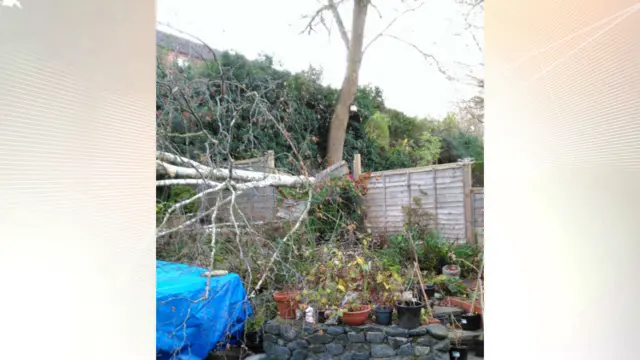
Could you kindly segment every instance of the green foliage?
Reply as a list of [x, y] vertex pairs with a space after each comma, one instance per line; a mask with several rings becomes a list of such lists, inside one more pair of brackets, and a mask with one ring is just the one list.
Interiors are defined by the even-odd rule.
[[[157, 67], [157, 107], [159, 124], [171, 123], [171, 147], [196, 160], [202, 158], [206, 152], [207, 134], [226, 143], [226, 134], [220, 132], [220, 121], [237, 118], [231, 136], [230, 154], [235, 160], [239, 160], [261, 156], [268, 150], [275, 151], [276, 167], [298, 173], [297, 156], [293, 154], [291, 142], [309, 170], [324, 169], [330, 122], [339, 90], [322, 85], [322, 71], [314, 68], [295, 74], [275, 68], [271, 57], [265, 56], [256, 60], [249, 60], [242, 55], [223, 53], [218, 57], [226, 79], [233, 79], [240, 85], [230, 100], [251, 105], [259, 97], [267, 105], [265, 111], [257, 112], [254, 106], [246, 106], [236, 112], [215, 104], [220, 98], [220, 67], [212, 61], [182, 69], [168, 67], [159, 61]], [[469, 157], [476, 161], [473, 168], [475, 186], [481, 186], [483, 175], [483, 144], [481, 139], [463, 129], [452, 114], [441, 121], [412, 117], [393, 109], [386, 108], [381, 90], [373, 85], [359, 86], [354, 103], [358, 106], [359, 120], [354, 117], [348, 122], [344, 150], [344, 159], [350, 163], [355, 153], [362, 154], [363, 171], [377, 171], [452, 162]], [[189, 108], [178, 101], [171, 101], [173, 88], [164, 83], [169, 78], [178, 83], [178, 87], [190, 101]], [[214, 161], [225, 162], [226, 152], [217, 152]]]
[[481, 248], [477, 246], [467, 244], [463, 244], [454, 247], [451, 251], [453, 256], [454, 262], [460, 266], [461, 272], [461, 277], [466, 278], [474, 278], [478, 276], [477, 272], [480, 268], [483, 252]]
[[438, 289], [446, 296], [450, 296], [465, 297], [469, 294], [469, 290], [463, 283], [460, 278], [447, 278], [442, 276], [437, 278], [434, 282]]
[[456, 121], [455, 114], [449, 114], [435, 130], [435, 135], [442, 139], [442, 147], [439, 162], [444, 163], [454, 162], [459, 159], [468, 158], [473, 158], [475, 162], [472, 168], [474, 186], [483, 186], [484, 170], [484, 146], [481, 138], [465, 132], [461, 130]]
[[253, 310], [253, 316], [248, 318], [245, 323], [245, 333], [255, 332], [260, 330], [263, 326], [265, 322], [276, 317], [277, 311], [275, 304], [272, 300], [271, 294], [267, 293], [263, 293], [256, 296], [251, 302], [251, 306]]
[[[196, 195], [196, 192], [194, 188], [186, 186], [173, 186], [169, 187], [163, 187], [157, 192], [156, 209], [156, 213], [157, 217], [164, 216], [169, 208], [179, 202], [190, 198]], [[194, 214], [198, 212], [200, 207], [200, 202], [194, 201], [182, 207], [182, 212], [185, 214]]]
[[[172, 123], [172, 132], [182, 134], [204, 130], [215, 138], [227, 134], [220, 134], [218, 121], [238, 117], [234, 125], [230, 151], [235, 160], [240, 160], [263, 155], [268, 149], [276, 153], [276, 167], [298, 172], [299, 168], [293, 166], [295, 160], [289, 140], [310, 169], [324, 169], [330, 119], [338, 94], [336, 89], [324, 86], [320, 82], [322, 75], [321, 71], [311, 68], [296, 75], [274, 68], [272, 58], [266, 57], [256, 60], [249, 60], [240, 55], [223, 53], [218, 58], [226, 77], [232, 78], [243, 87], [233, 96], [246, 98], [246, 103], [251, 105], [258, 96], [268, 104], [268, 113], [257, 114], [253, 106], [247, 106], [236, 113], [219, 114], [220, 107], [215, 104], [221, 90], [212, 79], [219, 79], [220, 70], [216, 63], [205, 63], [198, 67], [190, 67], [185, 70], [168, 69], [158, 62], [157, 76], [159, 83], [157, 93], [158, 115], [159, 121]], [[345, 143], [345, 160], [350, 160], [354, 153], [366, 154], [376, 151], [377, 145], [368, 139], [364, 127], [371, 115], [384, 105], [380, 89], [363, 85], [357, 90], [356, 101], [362, 121], [349, 121]], [[204, 136], [176, 137], [172, 139], [174, 147], [196, 159], [206, 153]], [[162, 86], [162, 81], [170, 73], [183, 82], [179, 86], [193, 103], [189, 109], [169, 101], [172, 89]], [[208, 81], [209, 85], [198, 88], [194, 85]], [[283, 134], [275, 123], [282, 125]], [[217, 160], [225, 161], [223, 157]]]
[[418, 166], [422, 166], [434, 164], [438, 160], [442, 148], [441, 139], [428, 132], [426, 132], [421, 135], [416, 143], [415, 149], [418, 164]]
[[377, 167], [378, 170], [386, 170], [402, 168], [406, 168], [413, 167], [416, 162], [415, 155], [412, 151], [411, 147], [406, 143], [392, 147], [388, 152], [381, 152], [378, 160]]
[[391, 109], [387, 109], [385, 112], [390, 119], [389, 124], [390, 137], [391, 141], [396, 143], [404, 141], [405, 139], [409, 141], [416, 140], [420, 137], [421, 134], [430, 130], [430, 120], [418, 119], [414, 117], [410, 117], [399, 111]]
[[336, 177], [320, 183], [316, 186], [316, 190], [313, 195], [311, 207], [308, 215], [307, 228], [308, 233], [312, 234], [318, 240], [329, 240], [333, 239], [342, 240], [352, 238], [357, 230], [362, 228], [364, 224], [364, 197], [366, 193], [366, 186], [362, 182], [354, 180], [352, 177]]
[[[383, 264], [389, 268], [397, 271], [408, 263], [411, 264], [415, 261], [415, 256], [412, 248], [415, 248], [421, 270], [428, 274], [432, 274], [436, 273], [439, 259], [448, 257], [450, 246], [439, 234], [431, 228], [432, 220], [431, 214], [427, 211], [423, 210], [418, 198], [414, 198], [414, 202], [413, 206], [409, 206], [404, 209], [405, 219], [404, 229], [403, 233], [398, 234], [389, 238], [386, 247], [377, 251], [377, 253]], [[413, 246], [410, 244], [413, 240]]]
[[368, 136], [372, 139], [382, 148], [388, 148], [390, 144], [389, 126], [390, 118], [385, 114], [380, 112], [376, 112], [369, 120], [366, 126], [366, 132]]
[[350, 292], [358, 293], [357, 297], [350, 298], [347, 309], [358, 310], [360, 305], [364, 305], [373, 300], [376, 304], [393, 304], [394, 292], [402, 290], [403, 280], [399, 273], [388, 268], [372, 253], [366, 250], [366, 246], [362, 251], [346, 251], [340, 247], [332, 245], [326, 245], [321, 248], [322, 256], [322, 261], [318, 262], [305, 276], [307, 283], [305, 288], [302, 292], [302, 300], [309, 304], [315, 305], [317, 309], [330, 310], [338, 310], [344, 297]]
[[410, 245], [407, 238], [406, 238], [401, 234], [389, 237], [387, 247], [376, 251], [378, 257], [384, 266], [389, 269], [396, 272], [400, 272], [410, 259]]

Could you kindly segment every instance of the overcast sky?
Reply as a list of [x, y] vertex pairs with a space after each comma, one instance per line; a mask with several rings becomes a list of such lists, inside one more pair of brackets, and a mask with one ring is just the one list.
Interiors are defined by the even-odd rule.
[[[222, 50], [232, 50], [254, 59], [262, 53], [270, 55], [286, 69], [294, 72], [307, 69], [311, 65], [322, 68], [324, 83], [336, 87], [340, 86], [346, 67], [346, 50], [334, 24], [330, 34], [322, 27], [310, 35], [301, 33], [307, 22], [302, 17], [320, 8], [317, 0], [157, 0], [157, 21], [198, 36], [212, 47]], [[367, 50], [360, 73], [360, 83], [376, 85], [382, 88], [387, 106], [403, 111], [409, 115], [442, 117], [454, 109], [456, 101], [471, 97], [478, 90], [462, 82], [448, 81], [433, 64], [411, 46], [392, 38], [382, 37]], [[414, 44], [423, 51], [436, 57], [449, 73], [466, 80], [463, 75], [470, 72], [481, 76], [483, 56], [469, 30], [464, 30], [466, 10], [451, 0], [426, 0], [425, 4], [416, 11], [405, 14], [397, 20], [387, 33]], [[365, 35], [365, 44], [379, 33], [408, 5], [402, 5], [400, 0], [380, 0], [375, 2], [383, 18], [373, 9], [369, 10]], [[341, 12], [346, 26], [350, 28], [352, 5], [342, 5]], [[483, 36], [481, 31], [475, 30], [476, 39], [482, 46]], [[483, 25], [481, 16], [475, 16], [474, 24]], [[158, 24], [158, 29], [173, 32], [167, 28]]]

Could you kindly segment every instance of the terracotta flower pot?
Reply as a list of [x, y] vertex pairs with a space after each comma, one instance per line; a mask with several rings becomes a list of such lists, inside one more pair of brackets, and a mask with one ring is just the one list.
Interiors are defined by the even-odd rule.
[[356, 326], [363, 325], [367, 319], [370, 311], [371, 307], [367, 305], [362, 305], [360, 311], [352, 312], [344, 312], [342, 316], [342, 322], [347, 325], [352, 326]]
[[294, 319], [296, 314], [296, 310], [298, 307], [298, 302], [296, 298], [298, 294], [297, 292], [285, 292], [279, 291], [274, 293], [274, 299], [276, 303], [278, 311], [280, 317], [284, 319]]

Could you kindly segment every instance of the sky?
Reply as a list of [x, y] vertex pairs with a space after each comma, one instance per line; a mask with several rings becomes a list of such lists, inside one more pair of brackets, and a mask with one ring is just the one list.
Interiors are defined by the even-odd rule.
[[[375, 41], [365, 54], [360, 73], [360, 84], [376, 85], [382, 89], [386, 105], [412, 116], [442, 118], [449, 112], [455, 110], [455, 104], [476, 94], [477, 88], [470, 85], [466, 74], [482, 75], [483, 52], [481, 48], [483, 41], [483, 30], [465, 30], [465, 16], [468, 11], [453, 0], [426, 0], [420, 8], [400, 16], [385, 33], [401, 39], [384, 36]], [[310, 65], [323, 70], [323, 83], [338, 88], [342, 81], [346, 67], [346, 49], [333, 22], [329, 23], [330, 32], [320, 26], [312, 34], [302, 33], [308, 21], [302, 17], [314, 13], [323, 4], [317, 0], [157, 0], [157, 18], [159, 30], [175, 33], [174, 28], [198, 37], [215, 49], [233, 51], [252, 59], [264, 54], [272, 56], [280, 67], [293, 72], [306, 70]], [[408, 0], [404, 6], [401, 0], [379, 0], [374, 2], [379, 11], [369, 8], [365, 33], [365, 44], [375, 37], [401, 12], [418, 2]], [[415, 45], [423, 52], [433, 55], [448, 72], [460, 80], [448, 81], [432, 62], [405, 41]], [[346, 27], [350, 29], [352, 5], [348, 1], [339, 9]], [[481, 14], [471, 19], [474, 24], [483, 25]]]

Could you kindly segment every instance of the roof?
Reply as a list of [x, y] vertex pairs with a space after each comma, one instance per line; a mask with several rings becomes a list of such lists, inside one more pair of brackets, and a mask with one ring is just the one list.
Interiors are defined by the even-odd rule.
[[[156, 30], [156, 45], [165, 48], [175, 51], [190, 57], [194, 57], [203, 58], [209, 60], [213, 59], [213, 56], [207, 46], [197, 42], [158, 30]], [[223, 52], [212, 48], [216, 55], [219, 55]]]

